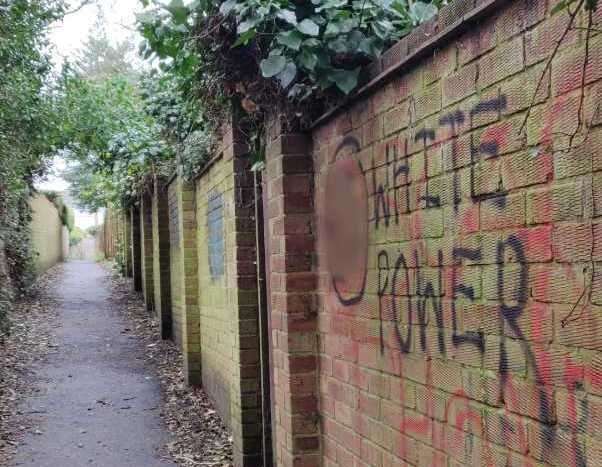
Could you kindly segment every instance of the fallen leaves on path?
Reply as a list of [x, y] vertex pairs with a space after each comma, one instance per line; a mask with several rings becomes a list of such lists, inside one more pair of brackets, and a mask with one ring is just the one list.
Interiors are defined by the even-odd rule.
[[9, 313], [10, 331], [8, 335], [0, 335], [0, 465], [8, 465], [9, 460], [13, 457], [20, 441], [27, 430], [33, 428], [32, 416], [44, 412], [42, 409], [23, 414], [19, 409], [19, 404], [23, 399], [39, 390], [34, 375], [34, 370], [46, 357], [49, 353], [56, 351], [56, 346], [52, 339], [52, 329], [58, 325], [56, 305], [52, 297], [52, 291], [62, 273], [62, 265], [58, 265], [50, 270], [37, 281], [28, 297], [21, 298]]
[[112, 300], [125, 314], [129, 324], [122, 330], [124, 334], [132, 334], [141, 340], [141, 344], [146, 348], [145, 358], [150, 368], [155, 371], [160, 381], [163, 397], [162, 415], [173, 437], [166, 447], [178, 465], [186, 467], [204, 466], [211, 467], [221, 467], [232, 466], [232, 439], [205, 392], [200, 388], [190, 388], [185, 383], [183, 369], [183, 359], [178, 349], [173, 342], [161, 340], [158, 322], [145, 308], [139, 296], [132, 292], [131, 280], [113, 274]]

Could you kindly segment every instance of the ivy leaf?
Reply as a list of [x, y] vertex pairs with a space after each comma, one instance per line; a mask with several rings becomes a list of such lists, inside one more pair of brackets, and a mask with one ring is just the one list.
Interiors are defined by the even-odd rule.
[[330, 78], [334, 83], [343, 93], [348, 94], [357, 87], [360, 68], [356, 68], [355, 70], [335, 70], [331, 73]]
[[189, 11], [187, 7], [183, 4], [183, 0], [172, 0], [170, 4], [165, 7], [171, 14], [173, 18], [174, 23], [178, 24], [182, 24], [187, 22]]
[[372, 28], [377, 37], [385, 41], [393, 29], [393, 26], [391, 22], [384, 20], [379, 20], [381, 21], [376, 21], [372, 24]]
[[430, 3], [426, 3], [421, 1], [417, 1], [411, 5], [409, 9], [409, 14], [412, 19], [416, 25], [423, 23], [427, 21], [436, 15], [438, 10], [436, 6]]
[[335, 36], [340, 33], [339, 23], [337, 22], [329, 22], [326, 28], [324, 35], [327, 36]]
[[335, 39], [328, 42], [328, 48], [338, 54], [344, 54], [349, 52], [349, 44], [347, 40], [342, 36], [340, 36]]
[[237, 46], [243, 45], [247, 45], [249, 41], [253, 39], [256, 35], [256, 30], [254, 29], [250, 29], [240, 35], [232, 46], [232, 48], [239, 47]]
[[259, 18], [253, 17], [250, 18], [243, 21], [238, 25], [237, 30], [238, 34], [243, 34], [256, 26], [259, 22]]
[[373, 37], [369, 37], [371, 38], [366, 38], [361, 41], [358, 48], [359, 51], [369, 56], [373, 56], [375, 57], [379, 55], [381, 51], [377, 44], [378, 39]]
[[380, 4], [380, 6], [384, 9], [389, 9], [391, 6], [393, 2], [393, 0], [377, 0], [376, 3]]
[[224, 16], [226, 16], [235, 8], [237, 1], [235, 0], [227, 0], [221, 4], [219, 9], [220, 13]]
[[292, 25], [296, 26], [297, 24], [297, 20], [296, 15], [294, 11], [283, 9], [285, 10], [281, 10], [277, 13], [277, 17], [283, 20]]
[[301, 65], [308, 70], [313, 71], [318, 61], [316, 54], [306, 49], [303, 49], [298, 58]]
[[297, 29], [304, 34], [311, 36], [319, 36], [319, 26], [315, 22], [310, 19], [305, 19], [297, 25]]
[[297, 68], [293, 62], [288, 62], [283, 70], [278, 74], [278, 78], [282, 87], [286, 89], [291, 83], [294, 79], [297, 73]]
[[281, 55], [272, 55], [267, 58], [261, 61], [260, 66], [262, 76], [268, 78], [273, 77], [277, 75], [282, 72], [286, 65], [286, 59]]
[[303, 37], [298, 31], [294, 30], [288, 30], [290, 31], [283, 32], [277, 35], [276, 39], [278, 43], [283, 45], [291, 49], [298, 51], [301, 45]]

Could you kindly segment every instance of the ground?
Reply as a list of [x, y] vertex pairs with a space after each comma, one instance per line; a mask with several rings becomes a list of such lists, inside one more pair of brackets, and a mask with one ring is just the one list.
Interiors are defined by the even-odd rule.
[[[70, 262], [60, 267], [47, 282], [45, 292], [36, 299], [37, 306], [33, 328], [12, 345], [19, 352], [39, 335], [45, 344], [31, 349], [31, 353], [45, 358], [34, 359], [14, 373], [12, 392], [24, 392], [6, 403], [14, 403], [17, 409], [6, 414], [5, 428], [0, 427], [0, 437], [14, 452], [11, 460], [0, 458], [0, 465], [50, 467], [62, 465], [139, 466], [199, 465], [230, 466], [230, 439], [202, 391], [185, 388], [180, 379], [179, 362], [175, 346], [157, 340], [155, 326], [125, 281], [114, 278], [108, 269], [92, 262]], [[161, 354], [171, 357], [171, 362], [159, 359]]]

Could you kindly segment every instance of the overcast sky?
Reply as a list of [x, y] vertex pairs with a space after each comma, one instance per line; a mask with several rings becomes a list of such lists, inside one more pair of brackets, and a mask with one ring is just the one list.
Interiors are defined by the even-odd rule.
[[[63, 21], [52, 26], [50, 37], [52, 45], [52, 55], [57, 72], [66, 58], [70, 59], [77, 55], [83, 44], [93, 30], [99, 18], [103, 18], [102, 22], [109, 38], [117, 42], [133, 36], [137, 44], [139, 39], [135, 30], [135, 12], [141, 9], [139, 0], [95, 0], [77, 12], [67, 15]], [[65, 167], [65, 162], [60, 158], [56, 158], [53, 165], [53, 170], [47, 181], [38, 184], [38, 188], [43, 190], [64, 191], [68, 189], [68, 184], [61, 178], [60, 173]], [[94, 225], [94, 216], [90, 214], [76, 211], [76, 225], [84, 229]], [[76, 0], [70, 2], [76, 6], [80, 3]]]

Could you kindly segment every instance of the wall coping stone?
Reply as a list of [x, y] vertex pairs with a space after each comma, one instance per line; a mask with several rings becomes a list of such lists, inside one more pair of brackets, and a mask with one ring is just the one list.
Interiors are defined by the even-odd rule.
[[310, 126], [310, 131], [324, 124], [342, 110], [390, 80], [401, 70], [411, 67], [430, 53], [466, 31], [468, 27], [497, 11], [512, 0], [455, 0], [441, 9], [437, 16], [415, 28], [368, 66], [368, 72], [371, 79], [345, 100], [322, 115]]

